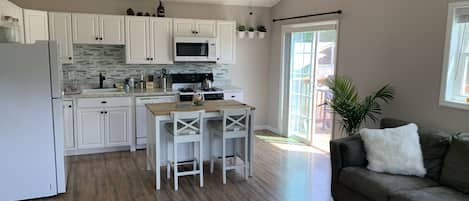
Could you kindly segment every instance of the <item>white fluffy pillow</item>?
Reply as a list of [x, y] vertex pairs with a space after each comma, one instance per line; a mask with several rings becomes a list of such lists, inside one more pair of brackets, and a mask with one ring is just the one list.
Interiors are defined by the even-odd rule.
[[361, 129], [360, 134], [363, 140], [366, 151], [368, 163], [368, 169], [378, 172], [383, 172], [395, 174], [412, 175], [423, 177], [426, 173], [426, 169], [424, 168], [423, 159], [419, 138], [417, 125], [413, 124], [409, 124], [407, 125], [395, 128], [379, 129]]

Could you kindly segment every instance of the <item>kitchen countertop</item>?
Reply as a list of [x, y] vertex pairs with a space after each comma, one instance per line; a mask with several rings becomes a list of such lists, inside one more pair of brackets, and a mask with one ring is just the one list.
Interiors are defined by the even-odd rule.
[[84, 94], [80, 93], [70, 94], [66, 94], [64, 95], [64, 99], [75, 98], [91, 98], [110, 97], [131, 97], [146, 96], [150, 96], [155, 95], [153, 96], [166, 95], [174, 95], [178, 93], [178, 92], [179, 91], [170, 89], [164, 90], [160, 88], [157, 88], [153, 89], [134, 89], [132, 90], [128, 93], [96, 93]]
[[[150, 96], [175, 95], [179, 93], [180, 92], [178, 90], [168, 89], [164, 90], [161, 88], [156, 88], [154, 89], [133, 89], [131, 92], [127, 93], [92, 93], [88, 94], [76, 93], [65, 94], [63, 98], [65, 99], [82, 98], [92, 98], [113, 97], [129, 97]], [[219, 87], [221, 88], [225, 91], [238, 91], [243, 89], [233, 86], [222, 86], [224, 87]]]
[[233, 100], [213, 100], [211, 101], [205, 101], [203, 105], [199, 106], [181, 107], [177, 106], [182, 102], [162, 103], [146, 104], [146, 108], [155, 115], [160, 115], [158, 116], [166, 115], [170, 115], [170, 113], [175, 111], [182, 112], [204, 110], [207, 112], [217, 112], [224, 109], [235, 109], [250, 108], [251, 110], [255, 110], [255, 107], [246, 104]]

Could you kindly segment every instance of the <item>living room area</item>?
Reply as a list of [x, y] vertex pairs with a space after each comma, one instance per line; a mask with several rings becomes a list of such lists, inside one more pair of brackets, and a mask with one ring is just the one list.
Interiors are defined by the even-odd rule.
[[[90, 200], [253, 201], [469, 201], [469, 0], [103, 0], [99, 1], [87, 0], [0, 0], [0, 72], [0, 78], [5, 114], [0, 122], [3, 150], [0, 180], [0, 201], [25, 199], [72, 201]], [[19, 50], [37, 45], [17, 42], [38, 33], [48, 40], [46, 48], [34, 51], [43, 61], [44, 86], [50, 87], [54, 84], [49, 75], [56, 74], [57, 81], [65, 77], [65, 82], [57, 85], [76, 89], [69, 94], [59, 91], [65, 98], [57, 114], [46, 111], [51, 117], [64, 115], [64, 123], [36, 114], [31, 108], [39, 109], [36, 97], [27, 99], [35, 90], [22, 90], [38, 84], [32, 78], [38, 77], [36, 61], [23, 65], [30, 58], [12, 50], [14, 45]], [[47, 153], [41, 151], [46, 145], [32, 138], [41, 139], [37, 120], [51, 120], [47, 125], [53, 132], [43, 132], [51, 144]], [[63, 69], [51, 70], [61, 47]], [[29, 121], [12, 118], [19, 112], [37, 117]], [[30, 140], [15, 131], [28, 125]], [[24, 70], [9, 64], [10, 60], [28, 67]], [[47, 162], [34, 155], [41, 154], [50, 158]], [[15, 79], [7, 73], [12, 73], [28, 79]], [[117, 41], [107, 41], [108, 35], [117, 36]], [[20, 33], [17, 39], [5, 29]], [[16, 41], [2, 44], [11, 35]], [[31, 181], [37, 181], [37, 187], [27, 187]], [[42, 194], [23, 193], [36, 190]], [[20, 11], [16, 17], [9, 11]], [[52, 172], [46, 176], [38, 171]], [[20, 161], [15, 167], [10, 161]], [[51, 92], [48, 87], [41, 95]], [[39, 163], [49, 166], [41, 169]], [[40, 176], [48, 177], [42, 182]]]
[[[281, 133], [286, 133], [295, 139], [302, 138], [314, 147], [324, 150], [324, 143], [317, 137], [328, 125], [329, 119], [333, 126], [330, 131], [330, 153], [332, 181], [331, 192], [333, 200], [344, 201], [354, 200], [361, 201], [450, 201], [469, 200], [469, 168], [467, 164], [469, 151], [469, 114], [469, 84], [468, 49], [469, 1], [407, 1], [403, 0], [391, 1], [380, 0], [376, 1], [359, 0], [355, 1], [326, 1], [320, 0], [298, 1], [282, 1], [273, 8], [273, 19], [336, 11], [342, 12], [299, 19], [291, 19], [287, 22], [279, 21], [273, 23], [270, 81], [269, 124]], [[311, 57], [323, 57], [328, 54], [319, 47], [326, 41], [308, 39], [308, 32], [319, 37], [326, 30], [335, 30], [338, 35], [334, 45], [336, 49], [334, 71], [330, 74], [318, 72], [325, 60], [313, 62], [313, 74], [304, 69], [310, 64], [303, 62], [310, 58], [304, 55], [312, 51]], [[313, 90], [312, 94], [305, 93], [310, 87], [320, 89], [325, 86], [331, 95], [322, 95], [320, 90]], [[323, 111], [334, 112], [332, 116], [323, 116]], [[337, 25], [332, 28], [326, 23], [332, 21]]]

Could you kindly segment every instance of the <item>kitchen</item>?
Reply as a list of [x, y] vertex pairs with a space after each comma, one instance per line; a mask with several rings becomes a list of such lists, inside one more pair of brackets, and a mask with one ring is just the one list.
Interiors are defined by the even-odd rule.
[[[147, 134], [145, 104], [172, 102], [181, 100], [191, 102], [194, 95], [201, 95], [206, 100], [235, 100], [241, 102], [245, 101], [245, 91], [239, 87], [232, 86], [233, 79], [239, 79], [235, 68], [239, 65], [249, 66], [238, 59], [245, 57], [238, 47], [254, 41], [265, 43], [261, 38], [251, 41], [238, 39], [236, 30], [237, 22], [233, 20], [215, 19], [162, 18], [101, 14], [85, 14], [77, 12], [55, 12], [42, 10], [24, 9], [8, 1], [2, 1], [2, 16], [9, 16], [23, 26], [17, 26], [18, 35], [15, 40], [21, 43], [44, 46], [43, 40], [58, 41], [57, 55], [62, 72], [58, 77], [62, 82], [63, 92], [63, 129], [65, 164], [63, 172], [67, 173], [69, 156], [128, 150], [133, 151], [146, 148]], [[63, 186], [57, 193], [66, 191]], [[194, 47], [198, 49], [194, 55]], [[13, 82], [4, 85], [11, 86]], [[181, 147], [187, 152], [187, 148]]]

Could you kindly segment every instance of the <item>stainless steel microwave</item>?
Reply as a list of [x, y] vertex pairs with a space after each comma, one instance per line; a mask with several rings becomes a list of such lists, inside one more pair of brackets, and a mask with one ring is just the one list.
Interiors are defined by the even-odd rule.
[[174, 61], [179, 62], [217, 62], [216, 46], [217, 46], [216, 42], [216, 38], [191, 37], [174, 37]]

